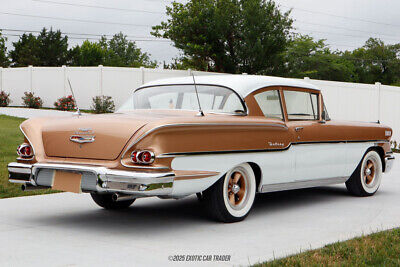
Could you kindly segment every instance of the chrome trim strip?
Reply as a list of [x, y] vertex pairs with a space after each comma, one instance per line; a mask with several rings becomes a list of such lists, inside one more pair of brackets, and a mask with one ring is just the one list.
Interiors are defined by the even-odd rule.
[[33, 152], [33, 158], [34, 158], [36, 154], [35, 149], [32, 142], [31, 142], [29, 138], [23, 130], [21, 126], [21, 124], [19, 127], [21, 132], [22, 132], [24, 136], [28, 141], [32, 148]]
[[[95, 136], [89, 136], [75, 135], [71, 135], [70, 137], [70, 141], [81, 144], [86, 143], [93, 143], [95, 140]], [[77, 137], [80, 139], [73, 139]]]
[[119, 170], [115, 170], [109, 169], [105, 167], [97, 167], [82, 165], [59, 164], [41, 163], [36, 163], [32, 165], [32, 169], [33, 169], [32, 173], [36, 175], [37, 169], [44, 169], [42, 168], [50, 169], [54, 169], [74, 171], [74, 170], [79, 171], [85, 171], [90, 172], [101, 175], [106, 175], [117, 176], [128, 177], [143, 178], [147, 179], [164, 177], [173, 176], [174, 174], [170, 172], [160, 173], [135, 172]]
[[22, 168], [8, 167], [8, 171], [12, 173], [30, 174], [31, 174], [31, 169], [29, 168]]
[[[375, 142], [375, 140], [371, 141], [371, 140], [358, 140], [356, 141], [325, 141], [299, 142], [291, 143], [287, 146], [282, 148], [260, 149], [248, 150], [236, 150], [214, 151], [204, 151], [182, 152], [173, 152], [160, 154], [157, 158], [167, 158], [185, 156], [195, 155], [212, 154], [217, 154], [240, 153], [245, 153], [268, 152], [274, 152], [283, 151], [288, 149], [293, 145], [301, 145], [322, 144], [341, 143], [364, 142]], [[379, 143], [385, 142], [387, 141], [377, 141], [376, 145]]]
[[32, 161], [34, 157], [28, 158], [24, 158], [18, 157], [17, 160], [20, 161]]
[[29, 183], [29, 181], [21, 180], [9, 179], [8, 181], [11, 183], [24, 184]]
[[216, 151], [208, 151], [188, 152], [182, 152], [166, 153], [162, 154], [157, 158], [168, 158], [172, 157], [189, 156], [195, 155], [214, 154], [219, 154], [240, 153], [247, 153], [268, 152], [276, 152], [283, 151], [289, 149], [291, 145], [289, 145], [283, 148], [281, 148], [275, 149], [277, 148], [268, 149], [264, 149], [244, 150], [236, 150]]
[[[202, 177], [207, 178], [211, 177], [218, 176], [222, 173], [219, 172], [215, 172], [215, 175], [214, 173], [210, 174], [205, 173], [201, 174], [190, 174], [180, 175], [176, 175], [175, 178], [193, 177]], [[204, 177], [205, 176], [207, 177]]]
[[306, 188], [322, 186], [337, 184], [343, 183], [347, 181], [350, 177], [335, 177], [331, 178], [327, 178], [311, 180], [299, 181], [291, 182], [287, 183], [271, 184], [266, 184], [262, 185], [260, 192], [263, 193], [282, 191], [286, 190], [290, 190]]
[[[125, 156], [128, 151], [145, 137], [152, 133], [153, 132], [159, 129], [168, 127], [191, 126], [253, 126], [274, 127], [280, 127], [285, 129], [289, 129], [286, 125], [271, 123], [261, 123], [257, 124], [253, 123], [178, 123], [176, 124], [169, 124], [163, 125], [156, 127], [153, 128], [141, 135], [136, 141], [129, 145], [122, 155], [121, 158], [121, 164], [125, 167], [132, 168], [136, 168], [133, 166], [127, 165], [122, 162]], [[157, 155], [156, 158], [158, 157]]]

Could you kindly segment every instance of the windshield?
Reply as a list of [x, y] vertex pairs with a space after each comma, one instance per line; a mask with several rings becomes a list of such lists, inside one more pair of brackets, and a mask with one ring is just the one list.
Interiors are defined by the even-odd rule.
[[[198, 102], [195, 91], [194, 85], [169, 85], [165, 86], [157, 86], [144, 88], [136, 90], [133, 95], [118, 111], [125, 111], [139, 109], [164, 109], [193, 110], [199, 110]], [[234, 91], [224, 87], [209, 85], [197, 85], [197, 89], [202, 110], [205, 112], [240, 113], [245, 113], [246, 110], [239, 96]]]

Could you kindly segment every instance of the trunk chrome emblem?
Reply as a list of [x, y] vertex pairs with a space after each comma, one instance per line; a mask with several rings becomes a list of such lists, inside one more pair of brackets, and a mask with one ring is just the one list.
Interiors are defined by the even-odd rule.
[[95, 141], [95, 136], [87, 136], [77, 135], [73, 135], [71, 136], [70, 137], [70, 141], [75, 142], [80, 144], [87, 143], [91, 143]]

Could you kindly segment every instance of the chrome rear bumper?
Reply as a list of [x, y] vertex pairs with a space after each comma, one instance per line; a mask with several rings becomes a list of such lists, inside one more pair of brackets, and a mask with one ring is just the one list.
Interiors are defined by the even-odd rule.
[[82, 174], [81, 189], [84, 192], [95, 192], [132, 194], [138, 196], [169, 196], [172, 192], [175, 175], [171, 172], [158, 172], [156, 173], [114, 170], [103, 167], [98, 167], [82, 165], [62, 164], [38, 163], [32, 165], [19, 163], [8, 163], [9, 178], [9, 182], [23, 184], [30, 187], [34, 186], [51, 188], [55, 171], [64, 171]]

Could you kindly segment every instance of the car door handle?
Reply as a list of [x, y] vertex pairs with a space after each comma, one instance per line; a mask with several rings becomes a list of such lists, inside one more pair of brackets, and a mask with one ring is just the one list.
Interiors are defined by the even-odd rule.
[[296, 126], [295, 131], [298, 132], [304, 129], [303, 127], [297, 127]]

